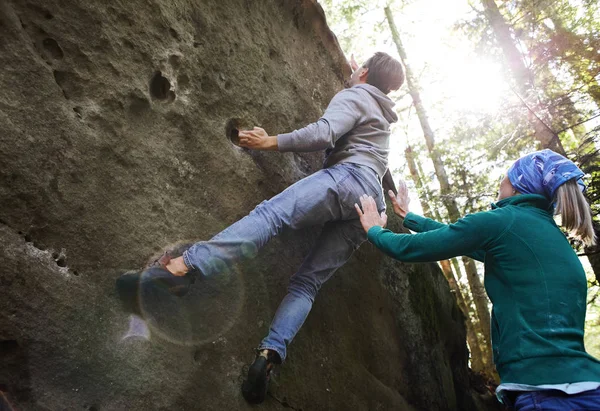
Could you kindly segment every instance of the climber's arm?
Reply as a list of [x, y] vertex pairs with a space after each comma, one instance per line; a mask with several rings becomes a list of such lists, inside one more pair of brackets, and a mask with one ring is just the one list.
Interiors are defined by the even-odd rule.
[[288, 133], [271, 136], [263, 129], [256, 127], [252, 130], [239, 130], [240, 146], [256, 150], [276, 150], [284, 152], [306, 152], [319, 151], [334, 147], [336, 141], [355, 127], [362, 115], [360, 106], [362, 97], [359, 90], [350, 88], [344, 90], [335, 95], [322, 117], [316, 122]]
[[278, 151], [278, 136], [269, 136], [265, 130], [259, 127], [254, 127], [253, 130], [239, 130], [239, 146], [255, 150], [270, 151]]

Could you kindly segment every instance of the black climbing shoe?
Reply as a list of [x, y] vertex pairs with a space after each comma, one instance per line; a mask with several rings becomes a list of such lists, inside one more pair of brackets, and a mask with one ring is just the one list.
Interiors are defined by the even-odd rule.
[[[270, 373], [273, 367], [274, 363], [280, 363], [277, 360], [279, 357], [277, 353], [271, 350], [261, 350], [258, 354], [253, 364], [249, 367], [247, 379], [242, 383], [242, 392], [243, 396], [249, 403], [258, 404], [263, 402], [266, 398], [270, 377]], [[264, 353], [264, 351], [268, 351], [268, 353]]]
[[180, 297], [186, 295], [189, 290], [192, 280], [192, 276], [175, 276], [165, 269], [161, 267], [151, 267], [140, 272], [129, 274], [124, 274], [116, 280], [116, 290], [126, 312], [137, 314], [141, 314], [140, 297], [148, 292], [164, 290], [175, 296]]
[[116, 281], [116, 289], [125, 311], [136, 314], [141, 315], [140, 295], [149, 291], [158, 290], [165, 290], [178, 297], [184, 297], [188, 292], [192, 283], [194, 283], [196, 274], [195, 270], [189, 272], [184, 276], [176, 276], [169, 272], [165, 267], [172, 258], [176, 258], [170, 252], [166, 252], [149, 267], [137, 273], [127, 273], [120, 276]]

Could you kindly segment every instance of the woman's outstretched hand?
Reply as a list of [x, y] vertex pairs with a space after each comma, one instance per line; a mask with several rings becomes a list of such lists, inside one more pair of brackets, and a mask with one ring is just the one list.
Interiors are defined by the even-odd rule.
[[409, 206], [410, 200], [407, 187], [404, 181], [400, 180], [398, 186], [398, 193], [395, 197], [392, 190], [387, 191], [393, 206], [393, 210], [395, 214], [403, 218], [408, 214], [409, 210]]
[[372, 197], [365, 195], [361, 196], [360, 199], [362, 211], [358, 204], [355, 204], [355, 208], [359, 216], [362, 227], [367, 232], [374, 226], [379, 226], [384, 227], [387, 223], [387, 216], [384, 211], [380, 214], [378, 213], [377, 206], [375, 201]]
[[348, 62], [352, 70], [352, 72], [356, 71], [359, 67], [359, 66], [354, 57], [354, 54], [351, 54], [351, 57], [349, 61]]

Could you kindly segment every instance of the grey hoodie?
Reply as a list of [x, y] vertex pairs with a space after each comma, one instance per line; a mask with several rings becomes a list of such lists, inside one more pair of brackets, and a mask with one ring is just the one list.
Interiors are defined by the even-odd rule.
[[316, 122], [292, 132], [278, 135], [278, 151], [304, 152], [326, 150], [325, 168], [344, 162], [349, 162], [368, 166], [378, 173], [381, 180], [387, 169], [389, 149], [390, 123], [395, 123], [399, 119], [393, 109], [394, 103], [390, 98], [377, 88], [368, 84], [360, 84], [341, 91], [334, 96], [322, 117]]

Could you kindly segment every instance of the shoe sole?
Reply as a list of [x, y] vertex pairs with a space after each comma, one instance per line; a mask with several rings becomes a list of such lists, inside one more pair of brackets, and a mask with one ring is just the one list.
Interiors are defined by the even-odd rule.
[[266, 398], [268, 387], [268, 380], [267, 369], [268, 365], [267, 360], [263, 357], [258, 357], [250, 367], [248, 373], [248, 378], [242, 383], [242, 393], [244, 397], [249, 403], [258, 404], [263, 402]]
[[139, 297], [140, 297], [140, 288], [144, 289], [147, 287], [156, 287], [161, 288], [178, 297], [184, 297], [188, 292], [192, 283], [191, 276], [174, 276], [166, 270], [156, 267], [151, 267], [141, 272], [134, 274], [125, 274], [119, 277], [116, 281], [116, 286], [117, 292], [125, 310], [137, 314], [141, 313]]

